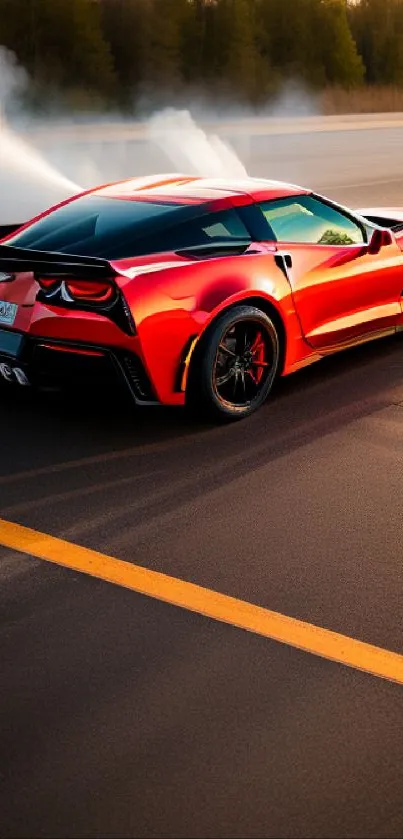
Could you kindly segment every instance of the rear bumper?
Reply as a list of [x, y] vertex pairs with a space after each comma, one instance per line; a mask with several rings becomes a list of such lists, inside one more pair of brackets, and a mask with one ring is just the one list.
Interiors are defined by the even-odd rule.
[[11, 330], [0, 329], [0, 378], [22, 385], [32, 385], [38, 388], [49, 387], [67, 387], [92, 386], [103, 389], [123, 387], [137, 405], [155, 405], [159, 402], [140, 357], [133, 352], [102, 346], [35, 337]]

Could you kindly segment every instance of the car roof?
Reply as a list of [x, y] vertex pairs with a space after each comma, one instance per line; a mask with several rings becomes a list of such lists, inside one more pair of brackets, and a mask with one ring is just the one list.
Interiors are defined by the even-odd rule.
[[176, 202], [187, 204], [197, 204], [214, 201], [233, 203], [248, 203], [252, 201], [273, 199], [296, 195], [307, 194], [308, 190], [302, 187], [278, 181], [245, 177], [240, 179], [222, 178], [204, 178], [195, 176], [172, 174], [134, 178], [100, 187], [92, 192], [100, 196], [138, 200], [150, 200]]

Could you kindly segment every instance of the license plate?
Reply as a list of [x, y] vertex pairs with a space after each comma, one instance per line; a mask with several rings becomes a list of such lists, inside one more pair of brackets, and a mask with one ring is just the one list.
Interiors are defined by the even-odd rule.
[[14, 332], [9, 329], [0, 329], [0, 361], [3, 354], [9, 357], [18, 358], [23, 346], [24, 341], [24, 337], [21, 333]]
[[5, 301], [0, 301], [0, 323], [12, 326], [14, 323], [17, 312], [18, 307], [16, 304]]

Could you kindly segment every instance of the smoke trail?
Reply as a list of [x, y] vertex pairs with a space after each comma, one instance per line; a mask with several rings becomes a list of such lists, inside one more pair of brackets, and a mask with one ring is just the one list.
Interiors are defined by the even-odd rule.
[[[24, 70], [18, 66], [12, 53], [0, 47], [0, 224], [23, 222], [57, 202], [85, 188], [91, 188], [105, 182], [163, 172], [172, 168], [179, 172], [217, 178], [246, 178], [249, 172], [254, 175], [298, 181], [301, 164], [297, 151], [285, 159], [278, 139], [265, 136], [259, 121], [269, 124], [271, 118], [299, 116], [316, 113], [316, 102], [297, 85], [290, 85], [281, 92], [277, 100], [263, 107], [259, 115], [227, 102], [224, 115], [218, 103], [192, 101], [192, 113], [184, 107], [171, 107], [156, 113], [145, 124], [127, 120], [117, 113], [113, 116], [91, 113], [86, 120], [84, 114], [70, 114], [56, 120], [48, 116], [41, 124], [34, 120], [22, 102], [20, 93], [26, 93], [28, 78]], [[216, 128], [203, 130], [198, 123], [199, 119], [204, 123], [214, 120]], [[238, 151], [221, 138], [221, 133], [231, 137]], [[24, 132], [24, 138], [16, 129], [17, 124]]]
[[0, 223], [18, 223], [26, 220], [35, 213], [44, 209], [44, 205], [55, 203], [80, 191], [81, 187], [66, 177], [43, 158], [41, 154], [19, 136], [8, 124], [6, 112], [8, 102], [26, 83], [25, 73], [16, 63], [12, 53], [0, 47]]
[[232, 148], [216, 135], [208, 135], [197, 125], [190, 113], [186, 110], [179, 111], [169, 108], [151, 117], [148, 124], [148, 134], [150, 141], [158, 146], [178, 170], [187, 174], [195, 174], [199, 176], [245, 178], [248, 174], [245, 167]]

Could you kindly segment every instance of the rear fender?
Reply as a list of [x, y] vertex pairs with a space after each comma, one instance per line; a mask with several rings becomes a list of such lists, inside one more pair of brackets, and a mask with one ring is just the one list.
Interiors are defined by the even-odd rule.
[[[294, 304], [291, 288], [288, 278], [288, 255], [277, 253], [273, 255], [265, 255], [265, 270], [254, 274], [245, 288], [245, 281], [240, 291], [231, 278], [225, 287], [214, 285], [205, 291], [200, 308], [209, 312], [199, 333], [190, 344], [190, 350], [185, 347], [185, 370], [183, 380], [186, 384], [188, 371], [197, 347], [212, 323], [227, 309], [236, 305], [250, 305], [261, 309], [273, 319], [282, 339], [281, 374], [286, 374], [310, 354], [310, 350], [303, 337], [299, 320]], [[227, 294], [220, 294], [223, 289]], [[209, 306], [214, 301], [214, 306]], [[260, 263], [260, 269], [264, 266]]]
[[180, 267], [175, 266], [150, 274], [145, 274], [123, 281], [122, 288], [133, 315], [141, 345], [145, 366], [160, 400], [168, 404], [182, 404], [184, 397], [183, 392], [178, 392], [178, 377], [184, 361], [189, 365], [198, 342], [214, 319], [226, 308], [237, 304], [261, 300], [263, 310], [268, 303], [275, 308], [284, 325], [285, 332], [292, 337], [296, 334], [301, 338], [300, 329], [295, 313], [290, 286], [283, 270], [277, 263], [273, 254], [265, 253], [190, 262]]

